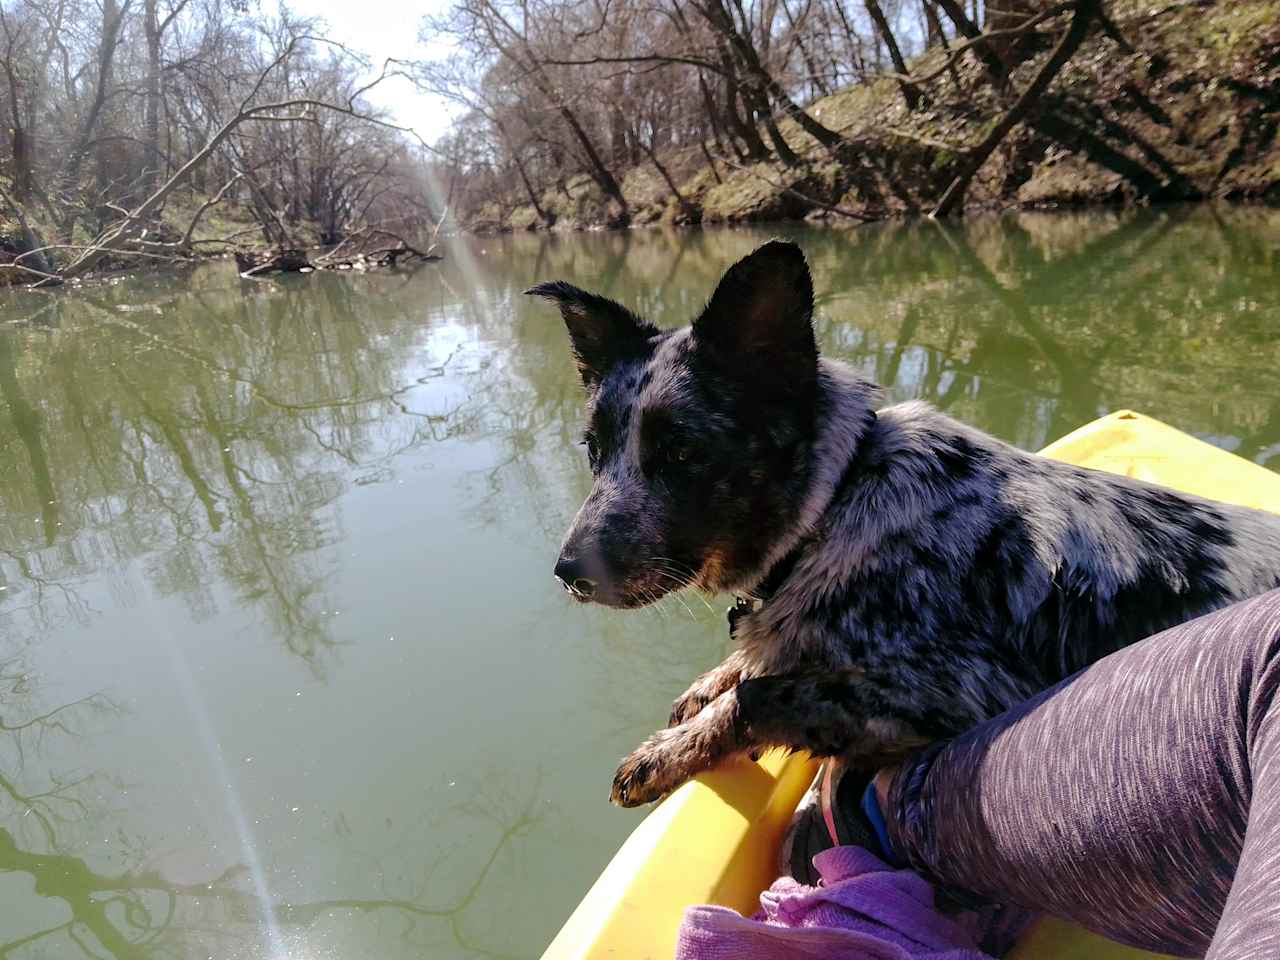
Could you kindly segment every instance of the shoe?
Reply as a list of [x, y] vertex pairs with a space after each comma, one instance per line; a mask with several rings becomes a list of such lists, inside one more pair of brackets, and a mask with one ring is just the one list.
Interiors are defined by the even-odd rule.
[[806, 885], [817, 885], [819, 876], [812, 862], [815, 855], [834, 846], [856, 845], [888, 860], [878, 832], [864, 809], [863, 801], [871, 782], [872, 772], [852, 770], [837, 761], [828, 761], [819, 772], [813, 784], [798, 806], [786, 835], [781, 853], [781, 872]]

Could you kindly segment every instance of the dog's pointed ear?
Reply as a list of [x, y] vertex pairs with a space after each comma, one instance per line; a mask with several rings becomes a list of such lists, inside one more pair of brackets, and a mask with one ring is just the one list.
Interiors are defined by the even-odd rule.
[[643, 320], [621, 305], [604, 297], [589, 293], [562, 281], [537, 284], [524, 292], [528, 295], [537, 296], [557, 303], [568, 330], [575, 359], [584, 383], [589, 390], [595, 388], [620, 361], [642, 357], [648, 351], [650, 338], [659, 332], [657, 328]]
[[695, 339], [719, 361], [744, 370], [785, 379], [816, 377], [817, 349], [812, 324], [814, 300], [813, 285], [804, 255], [796, 244], [772, 239], [729, 268], [722, 278], [704, 311], [693, 324]]

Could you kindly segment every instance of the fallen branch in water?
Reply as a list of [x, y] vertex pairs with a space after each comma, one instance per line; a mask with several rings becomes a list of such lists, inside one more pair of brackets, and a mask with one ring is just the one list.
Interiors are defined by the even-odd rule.
[[397, 245], [365, 251], [349, 257], [339, 258], [333, 256], [334, 251], [311, 259], [303, 251], [291, 248], [260, 251], [235, 251], [234, 256], [240, 277], [252, 279], [268, 273], [307, 273], [319, 270], [363, 270], [374, 268], [397, 267], [404, 261], [419, 260], [423, 262], [433, 262], [442, 259], [439, 255], [423, 252], [397, 237]]
[[[318, 268], [345, 262], [351, 264], [361, 260], [387, 260], [389, 265], [393, 265], [402, 255], [412, 259], [416, 258], [426, 261], [440, 259], [438, 255], [431, 252], [435, 246], [435, 238], [441, 225], [438, 221], [426, 253], [412, 245], [399, 234], [381, 227], [369, 227], [353, 233], [331, 250], [315, 258], [314, 263]], [[394, 240], [396, 244], [371, 250], [364, 249], [363, 245], [376, 238], [384, 238]], [[358, 243], [363, 247], [352, 257], [339, 259], [337, 255], [346, 248]]]

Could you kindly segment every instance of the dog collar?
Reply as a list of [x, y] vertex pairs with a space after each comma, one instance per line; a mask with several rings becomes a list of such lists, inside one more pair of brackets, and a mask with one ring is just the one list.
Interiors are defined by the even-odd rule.
[[807, 543], [807, 538], [794, 547], [769, 569], [765, 576], [749, 595], [737, 595], [727, 613], [727, 618], [731, 637], [735, 636], [738, 623], [743, 616], [760, 611], [768, 604], [792, 572]]

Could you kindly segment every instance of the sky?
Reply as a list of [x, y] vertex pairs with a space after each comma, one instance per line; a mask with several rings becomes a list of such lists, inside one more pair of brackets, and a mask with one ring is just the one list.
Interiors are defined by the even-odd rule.
[[[375, 64], [375, 76], [385, 58], [424, 59], [442, 55], [446, 51], [425, 49], [418, 42], [419, 23], [424, 16], [444, 12], [450, 0], [291, 0], [288, 6], [299, 14], [323, 18], [329, 24], [328, 36], [365, 55]], [[447, 106], [440, 99], [419, 93], [412, 84], [402, 78], [392, 78], [384, 81], [366, 96], [370, 102], [391, 112], [398, 123], [413, 128], [426, 142], [432, 142], [447, 130], [450, 115]]]

